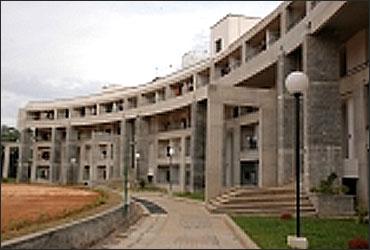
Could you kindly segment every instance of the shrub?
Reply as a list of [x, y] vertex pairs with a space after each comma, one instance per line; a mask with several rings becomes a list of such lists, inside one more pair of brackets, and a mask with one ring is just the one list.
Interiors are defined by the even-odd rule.
[[142, 190], [143, 188], [144, 190], [145, 186], [146, 183], [144, 179], [140, 179], [139, 181], [139, 185]]
[[288, 212], [285, 212], [280, 215], [280, 219], [285, 220], [289, 220], [293, 218], [292, 214]]
[[353, 239], [348, 242], [348, 248], [351, 249], [368, 249], [368, 247], [369, 249], [368, 240], [366, 240], [360, 237], [357, 237]]
[[366, 221], [366, 217], [368, 216], [368, 210], [364, 207], [362, 206], [358, 206], [360, 207], [357, 207], [357, 223], [361, 224], [368, 223], [368, 221]]
[[337, 178], [338, 177], [336, 173], [333, 172], [328, 176], [326, 180], [321, 180], [319, 187], [314, 187], [309, 190], [312, 192], [316, 192], [326, 194], [344, 194], [348, 192], [348, 187], [341, 185], [336, 184], [335, 181]]

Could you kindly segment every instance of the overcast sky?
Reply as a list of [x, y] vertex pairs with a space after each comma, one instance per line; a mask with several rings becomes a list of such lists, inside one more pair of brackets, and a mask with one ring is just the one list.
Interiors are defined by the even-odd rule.
[[7, 2], [1, 1], [1, 123], [15, 127], [18, 109], [31, 100], [46, 100], [84, 95], [99, 92], [104, 85], [115, 84], [133, 86], [151, 81], [154, 77], [164, 75], [180, 68], [182, 55], [190, 49], [208, 47], [209, 28], [228, 13], [264, 17], [277, 7], [282, 1], [254, 2], [250, 1], [228, 2], [68, 2]]

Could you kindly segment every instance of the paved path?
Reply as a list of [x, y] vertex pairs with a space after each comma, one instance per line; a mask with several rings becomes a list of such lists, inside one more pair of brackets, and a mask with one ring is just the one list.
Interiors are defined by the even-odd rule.
[[204, 207], [204, 205], [200, 204], [177, 200], [164, 196], [149, 194], [143, 194], [136, 196], [156, 203], [169, 213], [165, 214], [152, 214], [141, 219], [126, 232], [117, 232], [95, 247], [110, 249], [125, 248], [146, 249], [144, 248], [155, 249], [162, 248], [160, 249], [199, 248], [210, 248], [214, 249], [219, 248], [236, 248], [241, 249], [243, 247], [237, 237], [225, 222], [222, 216], [210, 214]]

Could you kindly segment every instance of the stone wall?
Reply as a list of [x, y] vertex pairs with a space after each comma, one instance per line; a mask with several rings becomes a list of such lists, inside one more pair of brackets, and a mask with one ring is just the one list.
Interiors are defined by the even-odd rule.
[[355, 214], [354, 207], [354, 196], [350, 195], [331, 195], [317, 194], [313, 194], [309, 197], [316, 210], [318, 215], [327, 217], [332, 216], [351, 216]]
[[191, 130], [192, 128], [191, 145], [192, 171], [190, 184], [192, 184], [194, 191], [200, 191], [204, 189], [205, 167], [205, 152], [206, 144], [205, 146], [206, 138], [206, 122], [207, 105], [206, 100], [202, 102], [194, 102], [191, 107]]
[[130, 208], [127, 217], [124, 216], [123, 206], [121, 205], [93, 216], [71, 223], [21, 237], [3, 242], [2, 241], [1, 248], [7, 249], [11, 248], [24, 249], [73, 249], [75, 248], [80, 249], [89, 247], [106, 237], [110, 233], [119, 227], [127, 227], [137, 221], [142, 216], [143, 212], [142, 207], [134, 202], [130, 204]]

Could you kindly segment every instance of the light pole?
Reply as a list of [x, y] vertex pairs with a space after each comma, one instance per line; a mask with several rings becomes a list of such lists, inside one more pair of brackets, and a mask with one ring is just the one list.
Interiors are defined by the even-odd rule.
[[137, 182], [138, 180], [140, 185], [140, 180], [139, 176], [140, 178], [139, 167], [138, 162], [140, 158], [140, 153], [136, 152], [135, 155], [135, 163], [137, 180]]
[[295, 134], [296, 140], [295, 148], [296, 178], [296, 238], [290, 241], [288, 235], [288, 244], [292, 247], [307, 248], [307, 242], [306, 238], [300, 237], [300, 167], [300, 126], [300, 96], [305, 93], [308, 87], [309, 80], [306, 74], [302, 72], [298, 71], [294, 71], [287, 76], [285, 83], [287, 89], [289, 93], [294, 95], [295, 100], [296, 126]]
[[172, 158], [175, 153], [174, 147], [173, 149], [171, 146], [167, 146], [167, 157], [169, 157], [169, 187], [171, 195], [172, 193], [172, 181], [171, 174], [172, 162]]
[[70, 176], [67, 177], [67, 181], [69, 178], [69, 182], [70, 180], [72, 185], [74, 181], [74, 171], [76, 160], [77, 162], [76, 157], [75, 159], [74, 157], [70, 159], [71, 165], [71, 170], [69, 171], [68, 172]]

